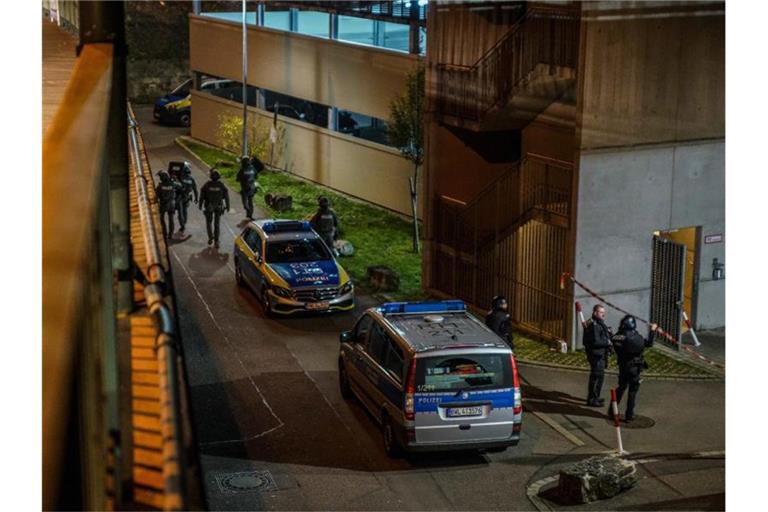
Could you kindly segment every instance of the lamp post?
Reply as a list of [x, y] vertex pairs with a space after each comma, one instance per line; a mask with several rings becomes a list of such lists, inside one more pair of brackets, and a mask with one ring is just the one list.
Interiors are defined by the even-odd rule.
[[247, 21], [246, 17], [247, 11], [247, 0], [242, 0], [242, 53], [243, 57], [242, 64], [242, 92], [243, 114], [242, 143], [242, 156], [246, 157], [248, 156], [247, 137], [247, 69], [248, 65], [247, 48]]

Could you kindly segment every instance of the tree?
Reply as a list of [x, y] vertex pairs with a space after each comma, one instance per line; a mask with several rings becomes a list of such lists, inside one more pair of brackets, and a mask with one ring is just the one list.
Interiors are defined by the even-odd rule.
[[[272, 125], [272, 120], [261, 116], [251, 116], [249, 120], [248, 133], [248, 146], [249, 156], [256, 156], [266, 165], [272, 165], [270, 157], [273, 144], [270, 137]], [[243, 118], [238, 115], [220, 114], [218, 120], [218, 127], [216, 137], [219, 146], [237, 155], [242, 155], [242, 134]], [[285, 142], [285, 124], [279, 121], [276, 130], [277, 139], [274, 145], [275, 147], [273, 158], [278, 161], [283, 157]]]
[[420, 252], [420, 244], [417, 211], [417, 189], [419, 169], [423, 162], [424, 153], [423, 142], [423, 119], [425, 79], [425, 71], [423, 66], [419, 66], [416, 70], [409, 74], [406, 80], [406, 89], [402, 94], [394, 98], [390, 105], [390, 118], [387, 127], [389, 141], [398, 148], [403, 156], [414, 164], [413, 176], [409, 180], [413, 220], [413, 246], [414, 252]]

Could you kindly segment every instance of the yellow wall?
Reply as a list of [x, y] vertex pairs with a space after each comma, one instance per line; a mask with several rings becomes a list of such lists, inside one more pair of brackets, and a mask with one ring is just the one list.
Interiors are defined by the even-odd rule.
[[[251, 26], [248, 30], [248, 84], [304, 99], [384, 119], [389, 118], [389, 105], [393, 97], [403, 92], [407, 74], [418, 66], [420, 58], [417, 56], [369, 47], [359, 47], [351, 44], [265, 28]], [[236, 80], [242, 80], [242, 33], [240, 24], [206, 17], [190, 15], [190, 66], [192, 70]]]
[[[282, 162], [274, 163], [299, 176], [406, 215], [412, 215], [408, 185], [408, 177], [412, 175], [412, 166], [397, 150], [281, 116], [281, 120], [285, 125], [286, 150]], [[193, 91], [193, 119], [191, 133], [193, 137], [215, 145], [219, 144], [216, 136], [219, 115], [224, 114], [236, 116], [242, 116], [242, 105], [204, 93]], [[249, 107], [249, 115], [262, 116], [271, 122], [272, 113]], [[421, 198], [418, 204], [423, 205]]]
[[586, 4], [582, 19], [583, 54], [580, 72], [583, 76], [582, 119], [582, 149], [725, 137], [725, 5], [716, 2], [696, 5], [681, 3], [645, 4], [636, 2], [624, 4], [606, 2]]

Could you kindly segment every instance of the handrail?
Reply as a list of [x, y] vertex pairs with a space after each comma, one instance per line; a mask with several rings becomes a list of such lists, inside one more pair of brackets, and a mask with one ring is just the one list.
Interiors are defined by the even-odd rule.
[[132, 109], [129, 105], [128, 112], [129, 133], [131, 148], [131, 157], [136, 175], [134, 181], [136, 188], [142, 235], [146, 251], [147, 265], [146, 274], [147, 282], [143, 289], [146, 305], [153, 317], [158, 331], [155, 347], [158, 363], [162, 441], [162, 470], [164, 486], [163, 503], [164, 510], [186, 510], [187, 495], [185, 474], [186, 468], [185, 453], [182, 443], [182, 429], [179, 414], [181, 407], [180, 375], [177, 364], [179, 353], [177, 342], [178, 338], [174, 316], [171, 310], [164, 300], [165, 292], [168, 287], [165, 268], [162, 263], [160, 247], [151, 210], [146, 178], [139, 145], [138, 127]]
[[100, 208], [104, 208], [101, 186], [104, 181], [104, 158], [107, 142], [107, 127], [112, 85], [113, 47], [109, 44], [88, 44], [83, 47], [55, 116], [47, 129], [43, 143], [42, 248], [42, 385], [43, 509], [56, 508], [65, 453], [71, 384], [76, 377], [74, 363], [78, 349], [85, 337], [82, 327], [90, 314], [87, 303], [89, 272], [99, 262], [89, 254], [99, 242], [94, 237], [110, 235], [94, 232]]

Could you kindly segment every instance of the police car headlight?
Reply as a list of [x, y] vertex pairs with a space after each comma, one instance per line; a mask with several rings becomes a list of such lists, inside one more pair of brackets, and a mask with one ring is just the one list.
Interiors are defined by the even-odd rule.
[[277, 286], [273, 286], [272, 291], [277, 295], [286, 298], [292, 298], [292, 293], [289, 289]]
[[349, 293], [353, 290], [353, 285], [351, 280], [346, 283], [346, 284], [342, 286], [339, 293], [342, 295]]

